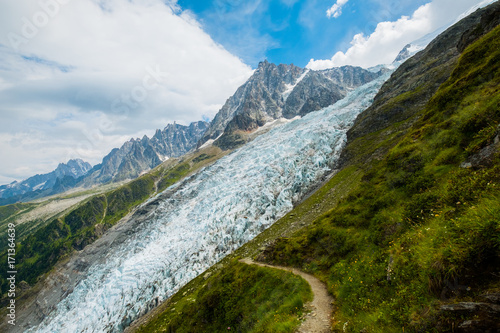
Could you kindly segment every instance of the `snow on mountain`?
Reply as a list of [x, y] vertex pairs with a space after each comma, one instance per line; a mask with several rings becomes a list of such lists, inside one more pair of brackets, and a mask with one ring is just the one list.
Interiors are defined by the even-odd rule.
[[60, 163], [56, 169], [48, 174], [36, 175], [20, 182], [16, 182], [6, 185], [0, 186], [0, 198], [7, 199], [12, 197], [21, 196], [33, 191], [48, 190], [52, 189], [58, 182], [60, 180], [66, 177], [70, 177], [76, 179], [85, 175], [92, 167], [90, 164], [80, 159], [72, 159], [66, 163]]
[[446, 30], [451, 25], [445, 25], [417, 40], [412, 42], [404, 47], [400, 52], [394, 61], [395, 63], [402, 62], [411, 57], [420, 51], [425, 49], [429, 43], [433, 41], [436, 37]]
[[324, 176], [331, 171], [346, 141], [346, 134], [359, 113], [367, 108], [382, 85], [391, 75], [387, 73], [351, 92], [337, 103], [274, 128], [186, 180], [146, 203], [142, 209], [151, 213], [141, 219], [133, 216], [127, 223], [135, 226], [134, 232], [127, 233], [127, 239], [102, 248], [102, 262], [94, 264], [86, 271], [86, 275], [67, 297], [60, 302], [38, 327], [32, 328], [29, 332], [121, 332], [134, 320], [174, 293], [182, 286], [228, 254], [253, 238], [285, 214]]
[[284, 100], [285, 101], [297, 85], [298, 84], [302, 81], [309, 72], [309, 69], [308, 69], [292, 84], [285, 84], [285, 91], [281, 93]]
[[111, 181], [119, 181], [135, 178], [141, 174], [155, 167], [169, 158], [182, 156], [196, 146], [196, 144], [208, 127], [208, 123], [201, 121], [191, 123], [189, 126], [177, 124], [169, 124], [162, 130], [158, 129], [151, 139], [145, 136], [141, 139], [132, 139], [123, 144], [122, 147], [113, 149], [109, 154], [104, 157], [100, 168], [93, 170], [85, 180], [85, 184], [105, 183]]
[[302, 116], [310, 112], [315, 111], [332, 104], [346, 96], [347, 92], [376, 78], [380, 73], [373, 73], [358, 67], [347, 66], [321, 71], [315, 71], [302, 68], [293, 65], [277, 65], [263, 61], [245, 84], [238, 89], [234, 95], [230, 97], [214, 118], [206, 132], [196, 146], [200, 147], [209, 140], [214, 140], [214, 144], [224, 149], [233, 149], [250, 140], [248, 134], [267, 123], [282, 118], [292, 119], [297, 116]]
[[394, 61], [395, 62], [401, 62], [409, 58], [427, 47], [428, 44], [432, 42], [435, 38], [446, 30], [453, 25], [457, 23], [464, 18], [468, 16], [477, 10], [490, 4], [497, 0], [485, 0], [473, 6], [468, 10], [460, 15], [454, 20], [451, 21], [439, 28], [432, 32], [417, 40], [412, 42], [404, 47], [400, 52]]

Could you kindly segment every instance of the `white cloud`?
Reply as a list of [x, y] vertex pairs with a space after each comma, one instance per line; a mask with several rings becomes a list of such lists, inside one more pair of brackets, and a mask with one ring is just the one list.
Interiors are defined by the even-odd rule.
[[[212, 118], [225, 101], [252, 73], [252, 69], [212, 40], [190, 13], [182, 11], [175, 3], [158, 0], [28, 0], [3, 2], [0, 6], [0, 111], [0, 149], [3, 153], [0, 168], [0, 180], [25, 178], [39, 172], [48, 172], [69, 158], [80, 157], [96, 164], [105, 154], [131, 136], [149, 134], [173, 121], [186, 124], [207, 117]], [[28, 137], [33, 137], [31, 141], [23, 141]]]
[[311, 59], [307, 66], [309, 69], [323, 69], [347, 65], [354, 65], [364, 67], [369, 67], [381, 64], [387, 64], [392, 62], [404, 46], [438, 29], [444, 25], [452, 23], [463, 13], [474, 7], [486, 5], [494, 1], [490, 0], [483, 1], [479, 0], [435, 0], [420, 7], [410, 16], [403, 16], [395, 22], [382, 22], [377, 25], [374, 32], [367, 36], [362, 33], [356, 34], [352, 39], [350, 48], [345, 52], [338, 51], [331, 59], [321, 60], [317, 60]]
[[347, 0], [337, 0], [337, 1], [332, 7], [328, 9], [326, 13], [328, 18], [335, 17], [333, 18], [338, 18], [342, 13], [342, 7], [349, 1]]

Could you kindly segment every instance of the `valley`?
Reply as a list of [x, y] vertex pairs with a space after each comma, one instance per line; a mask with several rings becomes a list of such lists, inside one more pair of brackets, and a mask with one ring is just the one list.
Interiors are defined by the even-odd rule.
[[[274, 269], [273, 265], [303, 272], [322, 282], [334, 303], [325, 313], [331, 317], [328, 328], [336, 332], [473, 332], [498, 330], [500, 281], [500, 97], [500, 5], [499, 1], [472, 13], [441, 33], [414, 56], [403, 49], [400, 61], [370, 71], [350, 66], [321, 71], [261, 62], [249, 80], [229, 99], [209, 125], [203, 122], [183, 130], [179, 151], [165, 143], [181, 128], [171, 125], [154, 135], [154, 145], [173, 155], [161, 163], [146, 139], [132, 140], [106, 157], [105, 169], [95, 168], [86, 182], [98, 184], [34, 201], [0, 207], [0, 233], [5, 233], [8, 223], [17, 223], [16, 264], [24, 287], [18, 298], [17, 325], [8, 332], [206, 332], [213, 331], [268, 332], [293, 332], [299, 330], [310, 310], [306, 305], [314, 298], [309, 284], [299, 276]], [[2, 244], [1, 260], [7, 260], [6, 244]], [[2, 279], [2, 293], [8, 286]]]

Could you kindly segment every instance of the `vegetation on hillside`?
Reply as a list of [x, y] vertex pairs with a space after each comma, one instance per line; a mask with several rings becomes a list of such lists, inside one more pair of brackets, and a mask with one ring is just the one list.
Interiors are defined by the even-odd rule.
[[500, 26], [465, 51], [448, 81], [443, 84], [427, 105], [422, 116], [388, 153], [378, 161], [373, 161], [369, 167], [359, 165], [364, 175], [358, 186], [331, 211], [317, 218], [312, 226], [289, 238], [279, 239], [266, 254], [269, 262], [299, 266], [322, 277], [337, 300], [336, 329], [341, 330], [347, 322], [346, 331], [399, 331], [403, 328], [409, 331], [427, 330], [438, 325], [437, 330], [450, 329], [454, 318], [444, 318], [437, 310], [441, 301], [456, 297], [472, 299], [487, 287], [499, 287], [493, 274], [500, 263], [500, 160], [498, 141], [500, 129]]
[[[336, 300], [334, 331], [354, 332], [449, 331], [465, 318], [450, 316], [440, 310], [440, 304], [462, 300], [474, 300], [486, 290], [499, 290], [498, 271], [500, 264], [500, 160], [499, 145], [500, 126], [500, 26], [463, 51], [450, 77], [441, 86], [415, 118], [390, 124], [378, 132], [365, 134], [350, 143], [358, 154], [351, 163], [320, 189], [272, 227], [249, 244], [238, 250], [236, 254], [255, 253], [255, 244], [265, 244], [277, 237], [286, 223], [307, 225], [291, 236], [278, 238], [259, 255], [259, 259], [275, 264], [294, 266], [314, 274], [324, 281]], [[204, 289], [196, 279], [174, 297], [161, 314], [152, 318], [147, 327], [155, 331], [168, 331], [170, 323], [186, 320], [192, 325], [206, 323], [195, 313], [206, 313], [211, 305], [197, 301], [190, 305], [188, 300]], [[217, 304], [232, 304], [231, 294], [220, 293]], [[235, 275], [238, 269], [222, 262], [224, 274]], [[224, 319], [216, 316], [210, 322], [213, 327], [223, 327]], [[226, 281], [214, 280], [211, 288], [222, 291]], [[399, 100], [407, 101], [420, 92], [417, 87]], [[340, 201], [335, 190], [339, 185], [346, 194]], [[182, 312], [174, 311], [173, 303], [183, 304]], [[397, 96], [390, 103], [400, 103]], [[325, 203], [332, 208], [325, 212]], [[274, 299], [268, 290], [267, 299]]]
[[[67, 256], [76, 250], [81, 250], [99, 238], [103, 233], [114, 225], [136, 207], [156, 193], [161, 192], [184, 177], [217, 158], [215, 155], [200, 154], [191, 161], [184, 161], [167, 168], [159, 167], [149, 173], [114, 190], [92, 197], [65, 215], [54, 219], [25, 235], [23, 230], [31, 225], [28, 223], [22, 224], [16, 228], [17, 239], [16, 258], [17, 279], [33, 285], [41, 275], [51, 270], [58, 261]], [[21, 209], [29, 208], [33, 204], [17, 204], [1, 207], [0, 213], [8, 217]], [[7, 291], [7, 270], [1, 272], [2, 279], [0, 287], [2, 293]], [[7, 263], [7, 250], [4, 246], [0, 255], [0, 260]], [[7, 225], [11, 218], [7, 218], [1, 223], [2, 227]]]
[[[9, 223], [14, 221], [16, 214], [22, 213], [26, 213], [33, 209], [37, 207], [37, 204], [31, 203], [16, 203], [10, 205], [4, 206], [0, 206], [0, 249], [4, 249], [7, 245], [8, 241], [7, 232]], [[17, 234], [24, 233], [26, 228], [21, 227], [20, 230], [16, 230]]]
[[233, 260], [228, 264], [226, 268], [207, 278], [198, 278], [200, 287], [196, 292], [187, 297], [174, 297], [171, 301], [170, 311], [165, 311], [148, 324], [140, 328], [138, 332], [267, 332], [271, 333], [286, 332], [293, 332], [300, 323], [299, 319], [303, 311], [303, 305], [308, 301], [312, 300], [312, 294], [309, 284], [299, 276], [279, 270], [243, 264]]

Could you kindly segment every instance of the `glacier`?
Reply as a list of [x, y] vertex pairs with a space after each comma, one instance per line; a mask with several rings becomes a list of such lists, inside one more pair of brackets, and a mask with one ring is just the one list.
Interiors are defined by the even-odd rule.
[[121, 332], [134, 321], [180, 289], [184, 285], [242, 245], [252, 239], [292, 209], [294, 204], [300, 201], [309, 190], [331, 171], [345, 144], [347, 131], [353, 124], [356, 117], [372, 103], [374, 97], [384, 82], [390, 77], [391, 71], [348, 94], [345, 98], [330, 106], [274, 128], [168, 190], [173, 193], [161, 200], [157, 199], [157, 205], [137, 230], [123, 242], [109, 248], [103, 260], [90, 266], [85, 276], [67, 297], [62, 300], [38, 327], [31, 328], [30, 332]]

